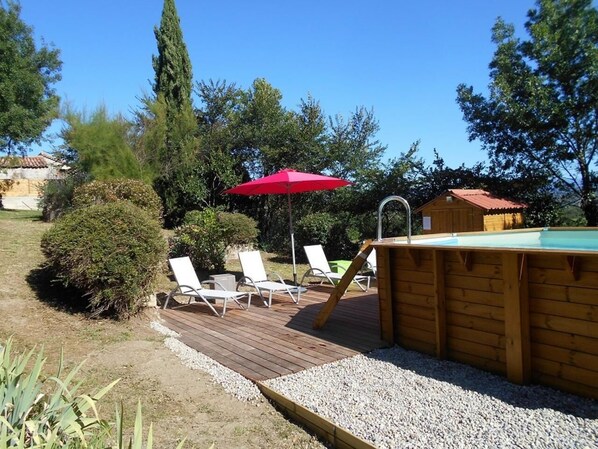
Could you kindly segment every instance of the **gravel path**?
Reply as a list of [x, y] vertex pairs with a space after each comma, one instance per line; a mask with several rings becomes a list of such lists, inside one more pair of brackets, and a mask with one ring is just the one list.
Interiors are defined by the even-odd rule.
[[[425, 355], [395, 347], [357, 356], [264, 382], [268, 386], [381, 449], [482, 448], [502, 449], [511, 448], [556, 448], [598, 449], [598, 402], [539, 386], [520, 386], [509, 383], [504, 378], [464, 365], [448, 361], [441, 361]], [[159, 324], [152, 323], [153, 328], [170, 337], [164, 341], [189, 367], [206, 371], [231, 394], [242, 400], [259, 400], [260, 394], [255, 385], [238, 374], [179, 342], [175, 334]]]
[[458, 363], [442, 361], [419, 353], [396, 348], [380, 350], [264, 382], [270, 387], [380, 448], [598, 448], [598, 402], [539, 386], [517, 386], [500, 377]]

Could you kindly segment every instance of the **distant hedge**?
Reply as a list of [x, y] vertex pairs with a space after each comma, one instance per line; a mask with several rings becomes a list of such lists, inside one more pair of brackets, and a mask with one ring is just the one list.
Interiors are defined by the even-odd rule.
[[140, 208], [146, 211], [154, 218], [161, 221], [162, 217], [162, 204], [159, 197], [152, 187], [142, 181], [129, 179], [116, 179], [118, 180], [94, 181], [82, 185], [76, 188], [73, 194], [73, 206], [76, 208], [86, 207], [97, 204], [104, 204], [123, 200], [128, 201]]
[[74, 210], [58, 219], [50, 230], [42, 236], [42, 249], [57, 279], [65, 285], [77, 288], [89, 302], [88, 306], [93, 316], [108, 314], [121, 318], [126, 318], [138, 312], [142, 306], [147, 296], [152, 292], [151, 288], [166, 256], [167, 247], [158, 222], [138, 207], [125, 201], [96, 205]]

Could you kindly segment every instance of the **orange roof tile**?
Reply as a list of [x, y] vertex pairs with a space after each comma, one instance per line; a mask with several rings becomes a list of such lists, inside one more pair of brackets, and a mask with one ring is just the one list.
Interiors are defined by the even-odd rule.
[[0, 158], [0, 166], [7, 168], [44, 168], [48, 167], [46, 160], [40, 156], [34, 156], [32, 157], [6, 157]]
[[494, 210], [504, 210], [521, 209], [527, 207], [525, 204], [504, 199], [493, 196], [492, 194], [486, 191], [478, 189], [450, 189], [447, 191], [457, 198], [460, 199], [487, 211]]

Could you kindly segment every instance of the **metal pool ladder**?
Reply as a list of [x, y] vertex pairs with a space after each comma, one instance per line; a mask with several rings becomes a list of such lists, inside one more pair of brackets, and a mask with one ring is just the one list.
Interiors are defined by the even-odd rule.
[[396, 195], [392, 195], [383, 199], [380, 203], [378, 209], [377, 235], [377, 240], [380, 241], [382, 240], [382, 212], [385, 205], [391, 201], [397, 201], [403, 204], [406, 209], [407, 219], [407, 225], [408, 229], [407, 242], [411, 244], [411, 210], [409, 205], [407, 201], [403, 197]]

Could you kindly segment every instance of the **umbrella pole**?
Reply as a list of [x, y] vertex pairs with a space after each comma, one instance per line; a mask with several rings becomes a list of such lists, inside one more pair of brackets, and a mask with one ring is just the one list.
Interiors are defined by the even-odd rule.
[[289, 215], [289, 222], [291, 242], [292, 259], [293, 265], [293, 276], [294, 284], [297, 285], [297, 277], [295, 257], [295, 251], [294, 234], [292, 218], [292, 213], [291, 198], [290, 191], [287, 190], [288, 205]]

